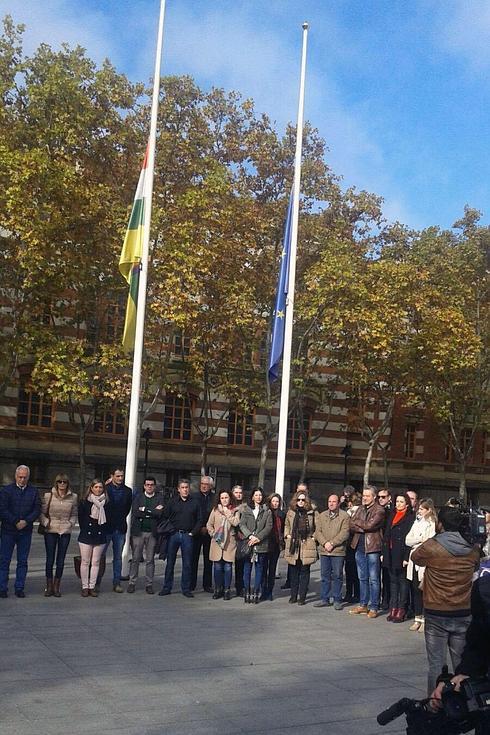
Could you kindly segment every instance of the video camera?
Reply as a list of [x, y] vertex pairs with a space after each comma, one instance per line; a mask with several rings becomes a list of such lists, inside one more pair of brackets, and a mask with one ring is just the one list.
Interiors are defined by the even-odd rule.
[[487, 536], [485, 513], [488, 512], [484, 509], [470, 505], [461, 509], [463, 516], [463, 525], [461, 530], [461, 534], [471, 545], [478, 544], [481, 548], [485, 544]]
[[462, 517], [462, 523], [460, 529], [461, 535], [472, 545], [476, 544], [482, 547], [486, 541], [487, 535], [485, 515], [490, 512], [487, 508], [476, 507], [471, 504], [465, 506], [460, 499], [456, 497], [452, 497], [447, 501], [446, 506], [457, 509], [460, 513]]
[[[454, 690], [451, 684], [447, 682], [442, 694], [442, 709], [434, 710], [430, 705], [431, 699], [417, 700], [403, 698], [378, 715], [377, 720], [380, 725], [386, 725], [405, 713], [407, 722], [406, 735], [458, 735], [462, 733], [466, 733], [475, 728], [475, 735], [487, 735], [490, 731], [490, 681], [487, 677], [482, 679], [467, 679], [462, 682], [459, 693]], [[438, 681], [449, 681], [451, 677], [447, 672], [447, 666]]]

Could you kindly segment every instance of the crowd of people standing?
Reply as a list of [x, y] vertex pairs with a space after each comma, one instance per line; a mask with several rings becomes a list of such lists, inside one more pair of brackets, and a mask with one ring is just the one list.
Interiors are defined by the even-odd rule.
[[340, 495], [333, 493], [328, 497], [326, 510], [319, 512], [305, 484], [299, 483], [286, 511], [280, 494], [265, 496], [262, 488], [255, 487], [247, 500], [241, 486], [215, 492], [212, 477], [201, 477], [198, 493], [192, 495], [189, 479], [179, 479], [175, 496], [168, 498], [158, 491], [155, 477], [146, 477], [141, 491], [134, 492], [124, 484], [124, 470], [116, 468], [107, 482], [95, 478], [79, 497], [65, 474], [58, 474], [50, 491], [41, 495], [29, 482], [29, 468], [23, 464], [16, 469], [14, 482], [0, 490], [0, 598], [8, 597], [9, 570], [13, 552], [18, 551], [14, 590], [17, 597], [23, 599], [34, 523], [39, 520], [38, 531], [45, 538], [45, 597], [60, 597], [67, 550], [77, 522], [79, 555], [74, 564], [81, 580], [81, 597], [98, 597], [107, 551], [112, 544], [112, 590], [121, 593], [123, 547], [129, 538], [131, 553], [127, 593], [136, 592], [140, 563], [145, 562], [145, 593], [154, 595], [155, 555], [167, 561], [160, 596], [172, 594], [177, 554], [181, 553], [180, 587], [185, 598], [193, 598], [198, 584], [199, 563], [202, 555], [202, 588], [216, 600], [231, 601], [233, 579], [236, 595], [250, 605], [273, 600], [278, 560], [283, 552], [289, 573], [282, 589], [290, 589], [289, 604], [306, 605], [311, 567], [320, 557], [321, 590], [317, 608], [332, 607], [338, 611], [349, 605], [349, 614], [375, 619], [386, 610], [385, 621], [398, 624], [413, 618], [410, 630], [424, 632], [429, 664], [428, 690], [430, 694], [449, 651], [455, 670], [460, 661], [470, 620], [470, 593], [484, 554], [490, 556], [488, 542], [483, 551], [463, 531], [464, 515], [456, 502], [451, 502], [437, 513], [430, 498], [419, 500], [415, 491], [395, 492], [366, 485], [360, 495], [350, 486]]
[[242, 486], [215, 492], [212, 477], [201, 477], [198, 493], [192, 494], [189, 480], [179, 479], [176, 495], [166, 500], [158, 490], [155, 477], [146, 477], [141, 491], [134, 493], [124, 483], [124, 471], [116, 467], [107, 483], [95, 478], [79, 497], [72, 489], [67, 475], [57, 474], [52, 489], [41, 496], [29, 483], [29, 468], [20, 465], [15, 472], [15, 481], [0, 492], [0, 518], [3, 526], [0, 553], [0, 597], [8, 596], [8, 570], [15, 545], [18, 557], [15, 594], [23, 597], [33, 525], [38, 518], [46, 549], [46, 596], [61, 597], [61, 582], [70, 538], [78, 521], [79, 558], [76, 562], [83, 597], [98, 596], [107, 552], [112, 544], [113, 592], [122, 592], [122, 554], [127, 532], [127, 517], [131, 518], [130, 532], [131, 556], [127, 593], [136, 592], [140, 564], [145, 561], [145, 592], [154, 595], [155, 555], [167, 560], [160, 596], [172, 594], [176, 559], [180, 550], [182, 565], [180, 584], [183, 596], [192, 598], [197, 587], [199, 566], [202, 555], [202, 588], [216, 599], [231, 600], [233, 578], [236, 595], [253, 604], [273, 599], [278, 560], [282, 552], [288, 565], [288, 576], [283, 588], [290, 589], [289, 603], [306, 604], [312, 564], [320, 558], [321, 580], [320, 601], [314, 606], [342, 609], [345, 604], [354, 603], [350, 613], [375, 618], [383, 607], [388, 610], [387, 621], [403, 622], [412, 608], [415, 615], [414, 629], [423, 629], [422, 594], [423, 567], [412, 562], [411, 551], [435, 534], [435, 513], [431, 500], [419, 501], [415, 494], [399, 493], [392, 499], [389, 491], [366, 487], [361, 496], [348, 486], [341, 497], [333, 493], [328, 498], [326, 511], [319, 512], [305, 484], [299, 484], [285, 511], [280, 494], [265, 496], [262, 488], [256, 487], [246, 501]]

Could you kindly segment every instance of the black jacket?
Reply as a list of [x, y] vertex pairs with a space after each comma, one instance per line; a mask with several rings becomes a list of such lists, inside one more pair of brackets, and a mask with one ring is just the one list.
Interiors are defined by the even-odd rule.
[[[93, 504], [86, 499], [81, 501], [78, 506], [78, 519], [80, 528], [80, 532], [78, 537], [78, 541], [85, 544], [94, 545], [106, 544], [107, 523], [100, 525], [90, 515]], [[108, 503], [104, 508], [107, 516]]]
[[386, 525], [383, 538], [382, 554], [383, 558], [382, 566], [395, 570], [403, 569], [403, 562], [408, 560], [411, 549], [406, 545], [405, 541], [406, 537], [412, 526], [415, 519], [414, 513], [408, 510], [400, 522], [392, 526], [396, 511], [392, 511], [389, 516]]
[[211, 490], [209, 493], [205, 494], [199, 491], [191, 497], [195, 498], [199, 505], [201, 518], [201, 527], [205, 527], [207, 523], [212, 509], [214, 504], [215, 497], [215, 493]]
[[163, 512], [163, 517], [168, 519], [171, 523], [176, 531], [180, 530], [195, 535], [199, 533], [201, 526], [201, 514], [199, 505], [195, 497], [189, 496], [184, 502], [178, 494], [170, 500], [166, 505]]
[[461, 660], [455, 671], [456, 674], [465, 674], [471, 677], [490, 676], [490, 574], [485, 574], [476, 580], [473, 586], [471, 596], [471, 606], [472, 620], [466, 634], [466, 641]]
[[124, 485], [116, 486], [111, 482], [106, 488], [109, 501], [106, 506], [107, 524], [107, 534], [116, 531], [123, 533], [127, 533], [127, 518], [131, 510], [132, 502], [132, 492], [130, 488]]

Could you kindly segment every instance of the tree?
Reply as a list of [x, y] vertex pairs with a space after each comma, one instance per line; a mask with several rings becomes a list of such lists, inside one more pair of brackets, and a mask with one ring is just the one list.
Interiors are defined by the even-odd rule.
[[422, 316], [418, 315], [414, 349], [417, 368], [413, 375], [412, 394], [414, 401], [420, 401], [440, 423], [443, 434], [459, 466], [460, 481], [459, 490], [462, 499], [466, 501], [466, 466], [473, 449], [476, 432], [489, 425], [490, 392], [490, 316], [489, 279], [486, 261], [490, 239], [490, 229], [477, 225], [478, 213], [467, 208], [464, 218], [454, 225], [460, 232], [442, 232], [435, 228], [423, 231], [413, 244], [408, 257], [414, 268], [424, 267], [427, 298]]
[[[1, 302], [13, 317], [14, 328], [22, 330], [22, 357], [32, 365], [31, 388], [66, 403], [71, 422], [80, 429], [81, 483], [84, 479], [86, 431], [92, 426], [95, 409], [102, 401], [124, 396], [128, 388], [121, 385], [126, 375], [123, 362], [118, 363], [119, 375], [116, 379], [110, 357], [115, 336], [110, 330], [107, 319], [113, 322], [112, 303], [124, 287], [115, 267], [133, 188], [131, 180], [128, 186], [127, 168], [135, 169], [136, 136], [133, 113], [142, 87], [132, 85], [106, 61], [98, 70], [80, 47], [55, 52], [42, 44], [31, 58], [21, 57], [20, 33], [13, 39], [12, 25], [6, 21], [0, 66], [4, 71], [8, 57], [15, 76], [2, 73], [3, 101], [0, 125], [7, 115], [10, 132], [0, 147], [1, 223], [6, 248], [2, 254], [14, 278], [8, 283], [2, 282]], [[20, 361], [17, 353], [11, 372]]]

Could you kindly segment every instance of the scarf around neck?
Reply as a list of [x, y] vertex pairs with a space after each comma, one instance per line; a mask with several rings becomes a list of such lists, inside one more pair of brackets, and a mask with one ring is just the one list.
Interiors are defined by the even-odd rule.
[[310, 526], [308, 512], [305, 510], [297, 508], [295, 513], [292, 530], [289, 550], [291, 555], [295, 555], [299, 549], [302, 541], [306, 540], [310, 533]]
[[101, 496], [97, 496], [92, 493], [90, 493], [87, 499], [92, 505], [90, 515], [92, 519], [97, 520], [98, 525], [104, 525], [106, 522], [106, 514], [104, 508], [106, 501], [105, 495]]

